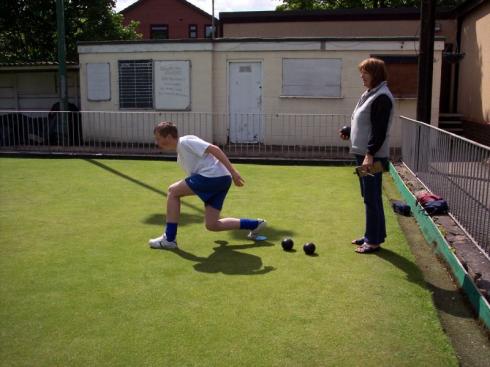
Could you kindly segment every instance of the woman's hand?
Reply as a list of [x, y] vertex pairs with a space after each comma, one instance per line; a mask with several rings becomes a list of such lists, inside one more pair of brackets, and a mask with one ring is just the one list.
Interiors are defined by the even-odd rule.
[[341, 134], [343, 133], [339, 131], [339, 135], [342, 140], [349, 140], [349, 137], [347, 135]]
[[369, 170], [373, 165], [374, 161], [374, 157], [370, 154], [366, 154], [362, 163], [362, 167], [365, 168]]
[[350, 137], [351, 127], [349, 126], [343, 126], [339, 131], [339, 135], [342, 140], [348, 140]]

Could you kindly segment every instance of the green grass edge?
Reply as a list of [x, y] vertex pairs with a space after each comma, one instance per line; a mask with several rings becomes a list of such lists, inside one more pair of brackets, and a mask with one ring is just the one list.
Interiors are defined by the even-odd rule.
[[444, 259], [454, 277], [457, 284], [466, 294], [478, 317], [483, 323], [488, 330], [490, 330], [490, 304], [480, 292], [468, 273], [452, 251], [449, 245], [430, 216], [425, 215], [424, 212], [420, 211], [415, 197], [410, 191], [401, 178], [393, 164], [390, 163], [389, 172], [393, 179], [395, 185], [405, 201], [411, 208], [413, 214], [428, 244], [433, 244], [437, 253]]

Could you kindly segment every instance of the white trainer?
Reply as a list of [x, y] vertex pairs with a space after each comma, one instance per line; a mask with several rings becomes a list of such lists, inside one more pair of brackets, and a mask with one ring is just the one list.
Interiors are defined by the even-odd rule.
[[260, 231], [266, 227], [267, 225], [267, 221], [259, 218], [258, 221], [259, 222], [258, 225], [255, 229], [251, 230], [247, 236], [248, 239], [255, 240], [257, 237]]
[[165, 234], [157, 238], [151, 239], [150, 239], [148, 243], [151, 248], [156, 249], [173, 249], [177, 248], [177, 244], [176, 241], [168, 241]]

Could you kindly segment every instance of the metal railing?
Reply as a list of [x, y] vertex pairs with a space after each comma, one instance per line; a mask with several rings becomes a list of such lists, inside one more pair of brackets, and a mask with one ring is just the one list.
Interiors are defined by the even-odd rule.
[[231, 157], [256, 157], [273, 158], [350, 160], [349, 143], [339, 139], [338, 132], [341, 127], [349, 123], [350, 116], [327, 114], [227, 114], [180, 112], [99, 112], [93, 111], [71, 112], [21, 111], [0, 111], [0, 150], [54, 153], [59, 152], [68, 153], [144, 155], [154, 155], [161, 154], [155, 146], [153, 136], [153, 128], [160, 121], [173, 121], [178, 125], [180, 135], [193, 134], [220, 146]]
[[486, 254], [490, 255], [490, 148], [427, 124], [401, 116], [402, 128], [402, 160], [430, 190], [446, 199], [449, 205], [451, 214], [464, 228]]

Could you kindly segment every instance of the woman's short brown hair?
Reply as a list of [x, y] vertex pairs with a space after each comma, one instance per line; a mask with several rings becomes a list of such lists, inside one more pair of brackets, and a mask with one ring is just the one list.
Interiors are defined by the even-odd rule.
[[388, 75], [386, 67], [384, 61], [376, 58], [368, 58], [361, 62], [358, 67], [361, 72], [365, 72], [370, 74], [373, 79], [371, 87], [375, 87], [379, 85], [383, 81], [387, 80]]
[[159, 135], [163, 137], [170, 135], [177, 140], [178, 136], [178, 131], [176, 126], [173, 122], [163, 121], [154, 127], [154, 135], [158, 134]]

